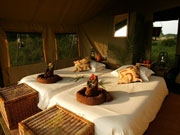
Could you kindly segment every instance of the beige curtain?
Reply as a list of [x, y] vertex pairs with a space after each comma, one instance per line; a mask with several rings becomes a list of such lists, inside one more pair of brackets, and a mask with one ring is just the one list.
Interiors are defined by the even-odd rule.
[[7, 49], [8, 51], [8, 47], [6, 43], [6, 36], [3, 30], [0, 28], [0, 55], [2, 71], [4, 84], [6, 85], [10, 83], [9, 79], [9, 75], [7, 70], [9, 66], [9, 60], [8, 56], [9, 57], [8, 53]]

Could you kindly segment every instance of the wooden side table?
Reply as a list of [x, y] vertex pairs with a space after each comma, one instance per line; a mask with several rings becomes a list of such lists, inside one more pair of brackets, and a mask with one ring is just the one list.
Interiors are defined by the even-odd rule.
[[153, 62], [148, 64], [140, 63], [136, 63], [136, 66], [144, 66], [148, 68], [151, 68], [156, 64]]
[[167, 74], [169, 70], [168, 71], [168, 67], [155, 67], [154, 69], [155, 75], [163, 77], [166, 77]]
[[120, 67], [120, 65], [111, 63], [107, 61], [99, 61], [107, 66], [106, 67], [106, 68], [114, 70]]

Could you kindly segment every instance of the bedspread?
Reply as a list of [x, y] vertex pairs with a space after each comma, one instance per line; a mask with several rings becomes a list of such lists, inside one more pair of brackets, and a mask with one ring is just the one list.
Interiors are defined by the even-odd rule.
[[[43, 84], [36, 81], [36, 79], [39, 74], [35, 74], [33, 75], [27, 76], [21, 79], [19, 83], [25, 83], [27, 84], [39, 92], [39, 100], [38, 107], [43, 110], [47, 108], [48, 105], [51, 98], [55, 95], [63, 91], [67, 90], [83, 83], [87, 81], [88, 77], [89, 78], [92, 73], [99, 76], [103, 74], [112, 71], [108, 69], [102, 70], [98, 72], [85, 71], [83, 72], [72, 72], [74, 71], [74, 67], [68, 67], [70, 68], [66, 68], [53, 71], [55, 72], [55, 73], [63, 78], [62, 80], [52, 84]], [[77, 78], [79, 77], [80, 77], [78, 81]]]
[[85, 86], [83, 84], [58, 94], [51, 99], [50, 102], [49, 107], [58, 104], [63, 107], [77, 114], [78, 115], [83, 117], [92, 122], [94, 122], [95, 126], [95, 134], [98, 135], [142, 135], [148, 127], [149, 123], [154, 119], [160, 108], [162, 103], [168, 92], [165, 81], [162, 77], [151, 76], [149, 82], [142, 82], [126, 84], [117, 84], [117, 77], [112, 76], [109, 72], [99, 77], [99, 81], [103, 81], [105, 89], [112, 95], [114, 99], [113, 101], [104, 103], [100, 105], [90, 106], [83, 104], [79, 103], [76, 99], [76, 92]]

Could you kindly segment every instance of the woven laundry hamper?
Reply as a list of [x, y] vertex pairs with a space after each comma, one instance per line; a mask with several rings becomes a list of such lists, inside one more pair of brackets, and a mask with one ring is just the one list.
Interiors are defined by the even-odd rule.
[[80, 117], [64, 108], [61, 107], [57, 105], [50, 108], [36, 114], [26, 119], [19, 123], [19, 134], [22, 135], [94, 135], [94, 124], [85, 119], [81, 117]]
[[24, 84], [14, 85], [9, 87], [1, 88], [0, 91], [0, 107], [1, 113], [5, 122], [7, 126], [10, 130], [14, 129], [18, 127], [18, 123], [23, 120], [31, 116], [40, 111], [41, 110], [37, 107], [38, 101], [39, 103], [38, 92], [29, 86], [23, 83]]

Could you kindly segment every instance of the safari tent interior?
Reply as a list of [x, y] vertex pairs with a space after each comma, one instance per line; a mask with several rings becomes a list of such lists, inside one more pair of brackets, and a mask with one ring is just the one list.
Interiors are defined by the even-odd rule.
[[[55, 73], [61, 75], [63, 82], [68, 74], [61, 74], [65, 69], [74, 66], [74, 61], [80, 60], [94, 53], [95, 57], [101, 56], [102, 63], [105, 64], [109, 71], [102, 73], [93, 73], [101, 79], [114, 70], [124, 65], [135, 65], [142, 62], [142, 57], [147, 60], [151, 60], [151, 55], [153, 26], [153, 22], [158, 21], [179, 20], [180, 16], [180, 0], [152, 0], [148, 1], [142, 0], [80, 0], [29, 0], [31, 1], [17, 0], [13, 1], [9, 0], [0, 0], [0, 86], [3, 92], [6, 88], [30, 81], [30, 76], [35, 77], [46, 70], [47, 63], [55, 63]], [[129, 116], [127, 111], [119, 121], [125, 121], [125, 124], [114, 122], [115, 118], [113, 116], [109, 123], [104, 118], [100, 123], [100, 118], [92, 119], [85, 116], [84, 118], [95, 124], [94, 133], [98, 135], [104, 134], [138, 135], [142, 134], [146, 135], [175, 135], [180, 134], [179, 124], [180, 126], [180, 98], [179, 94], [180, 88], [180, 24], [178, 22], [176, 50], [176, 60], [173, 68], [166, 70], [165, 75], [159, 77], [156, 74], [152, 83], [156, 81], [156, 77], [162, 81], [157, 87], [157, 89], [163, 84], [163, 90], [159, 92], [155, 92], [159, 97], [160, 101], [156, 103], [157, 99], [153, 98], [149, 101], [147, 92], [151, 91], [151, 85], [146, 82], [141, 82], [126, 84], [118, 84], [118, 77], [112, 79], [113, 85], [121, 85], [124, 92], [120, 91], [120, 97], [124, 99], [121, 94], [129, 97], [129, 99], [115, 103], [116, 99], [112, 92], [113, 101], [111, 103], [120, 105], [109, 109], [109, 112], [104, 108], [100, 111], [104, 110], [106, 114], [115, 114], [120, 116], [117, 112], [123, 113], [116, 110], [130, 110], [133, 99], [137, 96], [139, 102], [139, 97], [147, 97], [148, 103], [143, 99], [143, 106], [135, 108], [135, 113], [129, 121], [124, 120]], [[80, 89], [85, 83], [83, 76], [79, 76], [77, 83], [73, 84], [71, 88], [64, 90], [67, 92], [55, 92], [49, 101], [48, 107], [56, 101], [57, 104], [76, 114], [80, 113], [73, 110], [78, 110], [75, 105], [79, 106], [82, 112], [81, 104], [69, 98], [69, 102], [74, 102], [75, 104], [68, 103], [64, 105], [65, 97], [73, 91], [72, 89], [76, 90]], [[5, 135], [10, 134], [14, 135], [19, 134], [18, 129], [10, 130], [3, 117], [1, 117], [1, 121], [0, 134]], [[76, 47], [71, 46], [68, 48], [61, 48], [61, 40], [63, 36], [72, 37], [76, 39], [75, 43], [68, 43]], [[35, 82], [27, 82], [28, 85], [32, 83], [31, 87], [40, 92], [42, 88], [51, 91], [51, 84], [44, 84], [40, 86]], [[123, 26], [125, 22], [127, 30], [125, 34], [119, 37], [114, 36], [115, 31]], [[127, 92], [124, 90], [129, 89], [127, 85], [131, 85], [132, 89], [138, 91], [135, 95], [131, 95], [132, 90]], [[86, 107], [84, 113], [91, 114], [89, 107], [99, 107], [100, 105]], [[23, 35], [29, 35], [32, 39], [28, 39], [29, 43], [25, 41]], [[140, 119], [133, 122], [128, 126], [124, 126], [133, 119]], [[106, 126], [110, 128], [112, 132], [105, 130]], [[93, 108], [95, 113], [98, 113], [98, 108]], [[31, 41], [37, 38], [41, 39], [36, 42]], [[148, 89], [148, 91], [140, 92], [138, 90]], [[147, 109], [138, 114], [143, 107]], [[75, 71], [71, 77], [77, 77]], [[98, 126], [101, 122], [104, 120], [104, 125]], [[103, 104], [108, 106], [111, 101]], [[112, 90], [107, 85], [107, 91]], [[42, 107], [41, 110], [46, 110], [47, 107]], [[124, 102], [131, 102], [129, 106]], [[165, 94], [160, 98], [160, 93]], [[149, 102], [155, 102], [148, 106]], [[113, 128], [109, 127], [112, 122]], [[134, 118], [135, 114], [140, 115]], [[23, 56], [20, 53], [24, 51]], [[150, 61], [146, 64], [152, 64]], [[58, 88], [63, 89], [66, 86]], [[121, 103], [124, 104], [121, 109]], [[26, 59], [25, 63], [22, 59]], [[149, 116], [152, 112], [153, 116]], [[121, 128], [117, 127], [121, 124]], [[142, 87], [139, 85], [143, 83]]]

